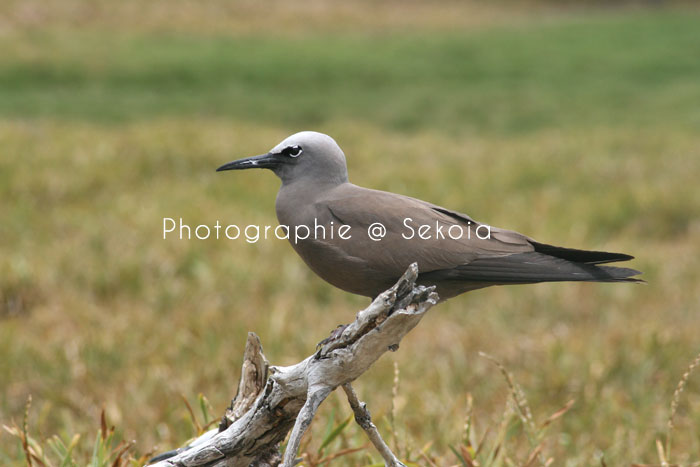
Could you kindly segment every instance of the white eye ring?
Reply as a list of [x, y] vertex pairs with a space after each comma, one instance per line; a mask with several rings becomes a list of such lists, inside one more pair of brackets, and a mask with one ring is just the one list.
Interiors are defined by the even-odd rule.
[[299, 157], [303, 152], [303, 148], [302, 150], [301, 146], [296, 145], [294, 146], [290, 146], [286, 148], [285, 147], [284, 153], [290, 157], [294, 158]]

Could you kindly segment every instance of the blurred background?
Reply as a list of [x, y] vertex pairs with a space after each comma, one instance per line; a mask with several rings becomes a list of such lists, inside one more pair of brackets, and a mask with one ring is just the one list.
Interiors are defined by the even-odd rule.
[[[304, 358], [338, 324], [351, 321], [368, 300], [336, 290], [312, 274], [285, 241], [163, 240], [163, 217], [181, 218], [190, 225], [224, 223], [275, 225], [274, 200], [280, 182], [269, 172], [215, 174], [214, 168], [233, 159], [264, 152], [295, 131], [311, 129], [331, 134], [345, 151], [353, 183], [417, 197], [467, 213], [484, 223], [516, 230], [549, 244], [630, 253], [649, 284], [549, 284], [480, 290], [452, 300], [433, 310], [396, 353], [384, 356], [355, 386], [400, 457], [420, 465], [462, 465], [463, 448], [474, 451], [479, 441], [505, 465], [522, 465], [540, 440], [543, 460], [567, 466], [660, 462], [656, 441], [666, 444], [673, 391], [700, 348], [700, 14], [697, 3], [519, 2], [320, 1], [52, 0], [4, 0], [0, 4], [0, 424], [22, 427], [28, 395], [27, 432], [51, 460], [50, 440], [79, 438], [72, 454], [77, 466], [89, 462], [103, 409], [108, 423], [116, 427], [115, 440], [136, 440], [129, 452], [134, 458], [181, 445], [197, 431], [181, 395], [194, 406], [203, 393], [217, 418], [235, 393], [246, 333], [256, 331], [272, 364], [292, 364]], [[700, 460], [700, 375], [691, 375], [678, 403], [670, 460], [685, 464]], [[351, 414], [340, 395], [332, 395], [322, 409], [305, 446], [308, 460], [366, 444], [363, 432], [351, 423], [322, 450], [322, 440]], [[479, 355], [480, 350], [498, 358], [521, 387], [538, 425], [573, 398], [573, 408], [532, 437], [516, 415], [510, 388], [495, 364]], [[24, 465], [21, 436], [0, 430], [0, 464]], [[380, 460], [371, 448], [336, 459], [333, 465], [368, 465]], [[470, 416], [472, 441], [465, 441], [464, 425]]]

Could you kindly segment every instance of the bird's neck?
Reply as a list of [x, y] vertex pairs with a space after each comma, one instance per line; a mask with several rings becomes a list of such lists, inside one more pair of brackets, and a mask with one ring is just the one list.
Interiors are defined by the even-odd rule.
[[283, 183], [278, 193], [276, 200], [276, 210], [278, 219], [280, 224], [289, 225], [296, 225], [301, 219], [305, 218], [309, 211], [312, 211], [315, 204], [333, 194], [336, 190], [341, 189], [345, 185], [350, 183], [346, 181], [341, 183], [326, 181], [299, 179], [289, 183]]

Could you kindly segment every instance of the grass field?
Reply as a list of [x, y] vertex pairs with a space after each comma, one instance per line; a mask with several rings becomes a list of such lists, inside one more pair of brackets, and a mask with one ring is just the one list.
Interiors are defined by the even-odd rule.
[[[9, 1], [0, 6], [0, 281], [0, 424], [22, 424], [28, 394], [33, 397], [27, 420], [29, 433], [42, 444], [55, 434], [67, 441], [81, 434], [73, 455], [78, 466], [88, 463], [103, 408], [119, 439], [134, 440], [133, 457], [178, 446], [196, 433], [181, 394], [194, 405], [202, 392], [218, 417], [235, 391], [246, 333], [256, 331], [272, 364], [292, 364], [306, 357], [336, 324], [347, 322], [368, 302], [332, 288], [311, 274], [285, 241], [163, 240], [162, 217], [180, 217], [190, 225], [224, 223], [276, 225], [273, 204], [279, 181], [270, 173], [214, 173], [216, 166], [245, 155], [260, 154], [294, 131], [312, 129], [332, 134], [347, 154], [351, 180], [360, 185], [408, 194], [464, 212], [486, 223], [517, 230], [544, 242], [634, 254], [648, 285], [550, 284], [485, 289], [452, 300], [435, 309], [403, 342], [400, 351], [384, 357], [355, 386], [401, 457], [421, 465], [456, 465], [468, 412], [478, 438], [487, 432], [485, 453], [501, 442], [498, 461], [481, 460], [484, 465], [523, 465], [532, 446], [514, 410], [510, 390], [496, 365], [478, 353], [484, 351], [503, 363], [520, 385], [539, 424], [573, 398], [574, 406], [542, 432], [544, 459], [570, 466], [660, 463], [656, 441], [664, 442], [675, 387], [700, 347], [700, 11], [688, 8], [588, 10], [488, 7], [448, 2], [428, 8], [417, 3], [383, 3], [369, 16], [370, 3], [333, 6], [315, 1], [307, 14], [281, 2], [269, 16], [253, 3], [156, 1], [143, 9], [130, 0], [109, 11], [109, 1], [60, 0], [43, 10], [40, 3]], [[678, 404], [670, 461], [686, 465], [700, 460], [700, 375], [691, 375]], [[306, 451], [316, 453], [326, 432], [351, 414], [340, 396], [332, 396], [322, 409]], [[25, 456], [19, 438], [1, 430], [0, 464], [23, 465]], [[366, 444], [362, 431], [351, 424], [324, 450], [325, 454]], [[380, 459], [371, 448], [336, 460], [333, 465], [368, 465]], [[394, 388], [394, 364], [399, 370], [399, 386]]]

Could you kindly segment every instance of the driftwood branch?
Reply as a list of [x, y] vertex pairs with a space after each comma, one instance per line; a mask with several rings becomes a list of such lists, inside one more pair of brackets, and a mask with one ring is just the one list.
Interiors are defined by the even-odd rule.
[[355, 321], [322, 343], [317, 352], [296, 365], [285, 367], [268, 366], [257, 335], [249, 334], [245, 353], [241, 380], [237, 394], [218, 428], [204, 434], [188, 446], [157, 457], [153, 461], [157, 467], [234, 466], [275, 466], [280, 464], [279, 445], [292, 430], [283, 459], [283, 466], [290, 467], [294, 466], [301, 439], [320, 405], [332, 391], [342, 386], [358, 423], [364, 429], [388, 466], [403, 466], [390, 450], [371, 421], [367, 408], [358, 399], [350, 383], [364, 373], [384, 352], [397, 350], [401, 340], [439, 299], [433, 288], [414, 284], [419, 271], [414, 263], [393, 287], [378, 296], [368, 307], [357, 314]]
[[347, 383], [342, 386], [347, 396], [350, 406], [353, 411], [355, 420], [367, 434], [370, 440], [383, 458], [387, 467], [406, 467], [394, 454], [382, 438], [377, 428], [371, 420], [371, 416], [366, 404], [360, 401], [350, 383]]

